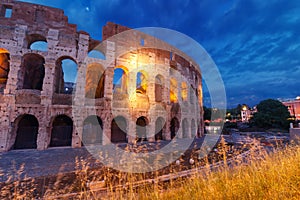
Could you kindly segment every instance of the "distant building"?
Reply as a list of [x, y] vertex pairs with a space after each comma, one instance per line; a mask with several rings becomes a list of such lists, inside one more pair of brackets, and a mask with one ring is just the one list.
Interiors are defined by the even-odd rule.
[[287, 106], [287, 107], [289, 111], [291, 116], [294, 116], [296, 120], [300, 120], [300, 96], [296, 97], [296, 98], [297, 99], [285, 101], [281, 102], [286, 106]]
[[250, 118], [254, 116], [253, 115], [256, 111], [257, 113], [257, 111], [256, 107], [252, 108], [250, 108], [245, 105], [242, 107], [241, 114], [242, 123], [243, 122], [249, 122]]

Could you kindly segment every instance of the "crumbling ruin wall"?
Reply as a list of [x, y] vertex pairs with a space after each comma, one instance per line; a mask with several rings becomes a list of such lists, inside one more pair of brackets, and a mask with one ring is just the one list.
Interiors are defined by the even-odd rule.
[[[52, 146], [69, 145], [68, 141], [58, 141], [64, 139], [58, 134], [71, 131], [71, 147], [79, 147], [83, 145], [81, 138], [84, 130], [92, 134], [95, 130], [106, 136], [98, 141], [102, 144], [110, 144], [112, 140], [124, 142], [133, 142], [138, 135], [136, 127], [138, 121], [147, 124], [145, 137], [149, 141], [160, 139], [168, 140], [173, 137], [170, 131], [176, 116], [178, 123], [178, 132], [175, 137], [201, 137], [203, 134], [201, 73], [197, 65], [187, 56], [175, 48], [152, 37], [138, 32], [121, 38], [113, 37], [119, 33], [126, 32], [129, 28], [108, 22], [103, 28], [103, 37], [106, 41], [97, 46], [100, 42], [91, 38], [87, 32], [77, 31], [76, 25], [68, 23], [68, 19], [64, 14], [62, 10], [39, 5], [8, 0], [0, 2], [0, 117], [0, 151], [7, 151], [13, 149], [32, 147], [41, 150]], [[77, 64], [77, 78], [75, 95], [63, 93], [64, 87], [63, 73], [60, 62], [65, 58], [69, 58]], [[127, 132], [126, 141], [122, 138], [112, 134], [122, 134], [122, 131], [115, 127], [114, 117], [124, 118]], [[113, 83], [114, 73], [119, 68], [127, 72], [122, 81], [124, 89]], [[176, 101], [170, 100], [170, 78], [177, 80]], [[30, 45], [37, 41], [47, 42], [47, 51], [32, 50]], [[87, 57], [89, 52], [95, 48], [105, 55], [105, 59]], [[157, 120], [162, 118], [165, 122], [160, 138], [156, 138]], [[97, 116], [97, 120], [101, 122], [101, 130], [89, 120], [91, 116]], [[186, 83], [188, 88], [184, 98], [182, 98], [182, 82]], [[143, 74], [141, 82], [137, 90], [137, 77], [139, 72]], [[153, 48], [152, 43], [163, 45], [167, 50]], [[37, 132], [36, 141], [31, 144], [32, 137], [29, 132]], [[196, 99], [189, 98], [191, 93], [196, 93]], [[74, 112], [74, 107], [80, 108], [80, 112]], [[134, 51], [129, 50], [131, 46], [135, 47]], [[23, 139], [26, 144], [22, 145]]]

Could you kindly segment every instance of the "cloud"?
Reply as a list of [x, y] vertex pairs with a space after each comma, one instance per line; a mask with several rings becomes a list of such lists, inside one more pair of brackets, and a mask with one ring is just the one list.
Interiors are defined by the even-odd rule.
[[[300, 72], [299, 68], [300, 64], [300, 13], [300, 0], [271, 0], [267, 1], [255, 0], [193, 0], [183, 1], [177, 0], [171, 1], [147, 0], [143, 1], [133, 0], [124, 1], [116, 0], [87, 1], [81, 0], [64, 1], [56, 0], [49, 1], [35, 0], [26, 0], [32, 2], [57, 7], [63, 9], [68, 17], [70, 22], [78, 24], [78, 28], [87, 31], [96, 39], [101, 39], [101, 28], [106, 22], [110, 21], [134, 28], [145, 27], [163, 27], [179, 31], [191, 37], [202, 45], [214, 60], [219, 69], [226, 88], [229, 107], [234, 106], [238, 103], [256, 104], [261, 100], [268, 98], [282, 98], [299, 96]], [[209, 93], [204, 88], [204, 98], [209, 98]], [[84, 8], [90, 7], [89, 12]]]

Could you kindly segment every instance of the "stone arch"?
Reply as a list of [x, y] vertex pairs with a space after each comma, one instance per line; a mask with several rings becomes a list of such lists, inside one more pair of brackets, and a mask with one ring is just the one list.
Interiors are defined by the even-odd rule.
[[114, 118], [111, 123], [111, 142], [114, 143], [127, 143], [127, 121], [125, 117], [121, 116], [118, 116]]
[[170, 81], [170, 102], [173, 103], [177, 103], [178, 101], [178, 87], [177, 80], [175, 78], [171, 78]]
[[170, 126], [171, 139], [175, 138], [180, 127], [180, 125], [179, 120], [175, 117], [174, 117], [171, 119]]
[[8, 76], [10, 69], [10, 53], [7, 49], [1, 48], [0, 49], [0, 92], [1, 94], [4, 90], [5, 89], [8, 78]]
[[118, 94], [126, 94], [128, 93], [127, 89], [128, 85], [128, 69], [126, 67], [122, 66], [118, 66], [114, 68], [113, 85], [113, 93]]
[[15, 120], [17, 128], [15, 141], [13, 147], [13, 149], [36, 149], [37, 147], [37, 141], [39, 125], [37, 118], [33, 115], [27, 114], [25, 114], [20, 116]]
[[163, 139], [163, 134], [165, 127], [165, 119], [163, 117], [159, 117], [156, 119], [155, 126], [155, 141], [163, 140], [164, 138]]
[[143, 70], [137, 72], [136, 81], [136, 93], [145, 94], [147, 93], [148, 81], [148, 74]]
[[44, 57], [38, 54], [30, 53], [23, 55], [22, 59], [20, 75], [22, 84], [21, 89], [27, 89], [42, 90], [45, 73], [45, 66], [44, 68], [45, 61]]
[[105, 54], [101, 51], [97, 49], [92, 49], [92, 50], [88, 52], [88, 57], [90, 58], [94, 58], [104, 60], [106, 60]]
[[88, 64], [86, 74], [85, 96], [87, 98], [100, 98], [104, 97], [105, 76], [104, 72], [105, 72], [104, 68], [101, 64], [97, 63], [90, 63], [92, 64]]
[[102, 144], [103, 138], [103, 123], [100, 117], [95, 115], [90, 115], [92, 116], [88, 116], [83, 122], [82, 141], [84, 145], [97, 144]]
[[170, 113], [172, 117], [176, 117], [175, 116], [180, 118], [181, 114], [181, 107], [179, 103], [173, 103], [170, 111], [172, 113]]
[[185, 117], [182, 121], [182, 138], [189, 138], [189, 126], [188, 121]]
[[194, 104], [195, 99], [194, 101], [195, 94], [195, 90], [191, 84], [190, 87], [190, 93], [189, 91], [190, 96], [189, 94], [190, 99], [190, 103], [193, 104]]
[[37, 33], [32, 33], [34, 34], [30, 34], [26, 36], [27, 46], [28, 49], [31, 49], [32, 44], [36, 43], [37, 42], [46, 42], [47, 44], [47, 40], [46, 37], [42, 35]]
[[181, 98], [183, 102], [188, 101], [188, 86], [186, 82], [182, 82], [181, 85]]
[[140, 116], [142, 117], [137, 118], [136, 123], [136, 138], [137, 142], [146, 141], [147, 141], [147, 125], [149, 124], [149, 120], [144, 116]]
[[51, 136], [50, 143], [50, 147], [70, 146], [72, 145], [72, 140], [73, 126], [73, 122], [71, 118], [66, 115], [62, 114], [55, 117], [52, 123]]
[[33, 43], [32, 43], [30, 47], [31, 50], [41, 51], [45, 52], [48, 51], [48, 43], [43, 41], [37, 41]]
[[164, 77], [162, 75], [158, 74], [155, 78], [155, 101], [157, 102], [161, 102], [163, 101], [164, 87]]
[[[68, 94], [72, 94], [73, 90], [75, 89], [75, 85], [77, 73], [77, 64], [76, 60], [69, 56], [63, 56], [59, 58], [58, 58], [56, 62], [55, 75], [55, 86], [54, 86], [56, 94], [57, 93]], [[64, 73], [67, 71], [69, 73]]]
[[197, 131], [196, 124], [194, 119], [192, 119], [191, 122], [191, 136], [193, 137], [197, 136]]

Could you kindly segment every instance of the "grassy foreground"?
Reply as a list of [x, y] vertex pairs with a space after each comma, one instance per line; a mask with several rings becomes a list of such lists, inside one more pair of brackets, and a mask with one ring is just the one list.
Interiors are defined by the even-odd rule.
[[271, 155], [265, 155], [263, 159], [254, 161], [247, 165], [237, 165], [232, 168], [225, 168], [217, 172], [209, 172], [204, 175], [198, 175], [186, 180], [176, 181], [173, 186], [161, 190], [153, 188], [155, 190], [148, 190], [134, 195], [130, 195], [132, 199], [209, 199], [215, 200], [216, 199], [300, 199], [300, 146], [295, 146], [293, 147], [289, 147], [283, 150], [279, 150]]
[[[76, 175], [73, 186], [69, 186], [61, 190], [53, 188], [44, 195], [42, 199], [108, 199], [117, 200], [122, 199], [147, 200], [196, 199], [218, 200], [219, 199], [275, 199], [300, 199], [300, 146], [289, 146], [284, 149], [277, 148], [274, 153], [268, 154], [263, 150], [251, 153], [247, 164], [235, 158], [234, 165], [230, 167], [226, 166], [222, 167], [216, 171], [211, 171], [209, 168], [205, 169], [189, 178], [178, 179], [162, 184], [157, 182], [144, 186], [138, 188], [130, 187], [126, 189], [115, 190], [111, 187], [106, 193], [101, 193], [92, 190], [88, 190], [86, 186], [87, 179], [86, 170], [80, 171]], [[11, 187], [0, 189], [0, 199], [36, 199], [34, 196], [35, 187], [34, 183], [28, 190], [22, 183], [17, 182]], [[72, 187], [79, 187], [81, 192], [71, 198], [68, 194], [72, 192]], [[137, 180], [134, 173], [127, 178], [129, 185]], [[108, 180], [111, 175], [108, 171], [99, 173]], [[58, 178], [57, 185], [65, 184]], [[95, 178], [100, 175], [94, 175]]]

